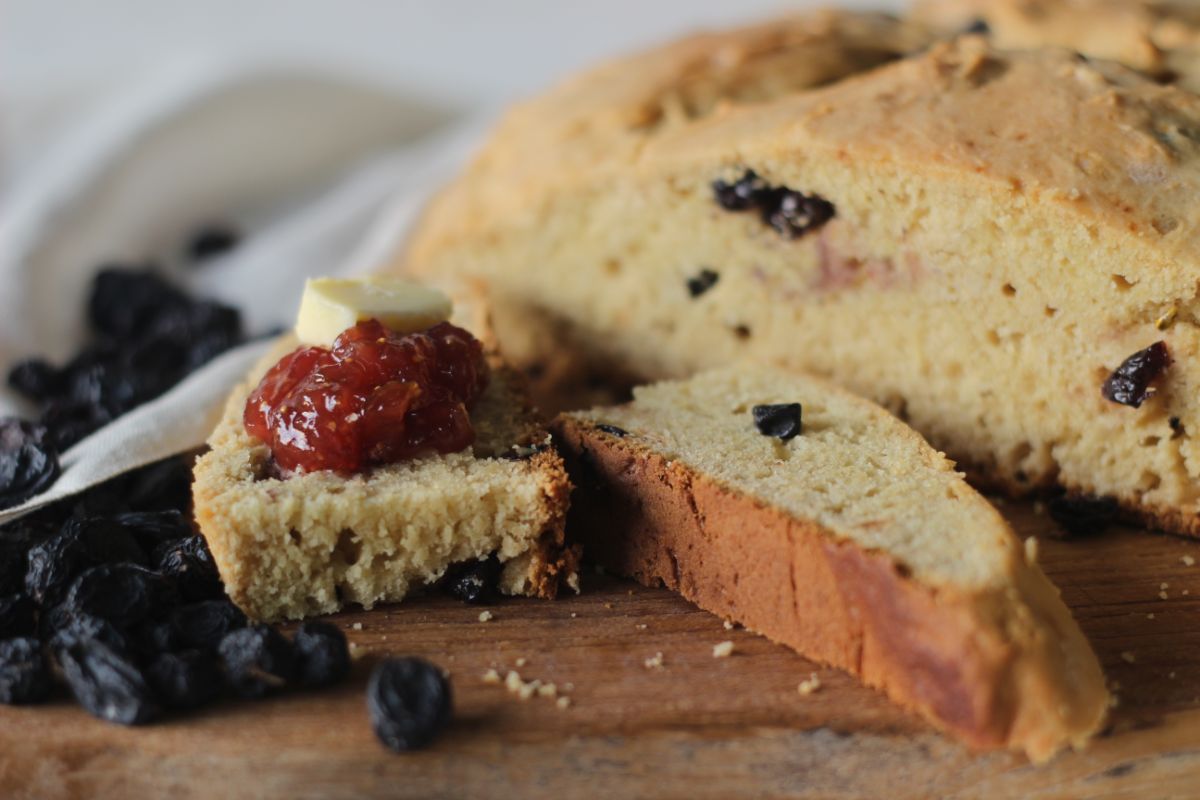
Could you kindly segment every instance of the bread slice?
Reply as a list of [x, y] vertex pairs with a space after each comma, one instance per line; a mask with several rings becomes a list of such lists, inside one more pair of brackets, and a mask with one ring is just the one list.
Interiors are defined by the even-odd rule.
[[352, 602], [369, 608], [377, 603], [399, 601], [415, 589], [436, 582], [451, 565], [496, 555], [504, 563], [499, 586], [504, 593], [554, 597], [562, 582], [577, 587], [577, 550], [563, 545], [563, 530], [571, 487], [561, 462], [529, 403], [521, 376], [495, 361], [489, 386], [471, 413], [477, 441], [469, 451], [421, 458], [385, 466], [349, 478], [325, 470], [280, 479], [269, 474], [270, 448], [247, 434], [241, 420], [246, 399], [264, 372], [297, 344], [288, 336], [230, 397], [223, 417], [209, 440], [210, 450], [196, 463], [194, 486], [195, 513], [231, 599], [249, 615], [258, 620], [296, 619], [335, 611]]
[[[470, 274], [486, 279], [502, 311], [496, 322], [505, 341], [529, 343], [520, 363], [532, 363], [567, 342], [580, 363], [617, 364], [644, 380], [684, 376], [703, 368], [750, 360], [821, 374], [894, 409], [973, 473], [1016, 493], [1052, 487], [1115, 499], [1133, 518], [1172, 531], [1200, 536], [1200, 402], [1200, 204], [1200, 96], [1152, 81], [1115, 64], [1085, 61], [1063, 50], [997, 51], [979, 36], [963, 36], [827, 86], [724, 107], [643, 138], [635, 152], [583, 166], [570, 138], [534, 158], [516, 157], [533, 119], [516, 112], [464, 177], [435, 202], [406, 254], [407, 269], [417, 274]], [[765, 187], [790, 190], [831, 203], [833, 218], [783, 236], [757, 210], [730, 211], [717, 202], [714, 181], [734, 181], [753, 169]], [[1156, 393], [1136, 409], [1104, 398], [1103, 382], [1125, 359], [1160, 339], [1174, 362], [1155, 383]], [[598, 115], [612, 114], [602, 95], [590, 95]], [[522, 338], [500, 323], [528, 328]]]
[[[604, 566], [649, 585], [664, 584], [708, 611], [739, 622], [814, 659], [841, 667], [975, 748], [1014, 747], [1041, 761], [1065, 746], [1079, 746], [1101, 726], [1109, 699], [1097, 659], [1052, 585], [1035, 563], [1036, 548], [1022, 545], [999, 514], [955, 472], [954, 465], [888, 412], [823, 381], [759, 367], [733, 367], [702, 373], [689, 380], [639, 387], [631, 404], [560, 415], [552, 427], [577, 487], [567, 527]], [[803, 432], [787, 441], [760, 433], [751, 416], [756, 405], [801, 403]]]

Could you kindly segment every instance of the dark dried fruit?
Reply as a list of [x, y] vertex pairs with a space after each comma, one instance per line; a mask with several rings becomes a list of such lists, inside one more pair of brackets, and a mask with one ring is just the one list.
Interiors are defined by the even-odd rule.
[[172, 543], [194, 534], [194, 530], [189, 520], [178, 510], [130, 512], [118, 514], [113, 518], [114, 522], [124, 527], [131, 533], [146, 552], [154, 553], [161, 546], [166, 543]]
[[1162, 374], [1172, 362], [1165, 342], [1159, 341], [1135, 353], [1124, 360], [1105, 381], [1102, 387], [1102, 394], [1104, 398], [1113, 402], [1134, 407], [1138, 407], [1155, 392], [1149, 385]]
[[231, 687], [241, 696], [251, 698], [260, 697], [271, 691], [281, 689], [295, 678], [297, 662], [295, 649], [292, 643], [273, 627], [261, 624], [233, 631], [221, 641], [218, 649], [227, 679]]
[[246, 627], [248, 623], [245, 614], [227, 599], [191, 603], [172, 609], [168, 616], [168, 620], [179, 642], [188, 647], [211, 649], [216, 649], [230, 632]]
[[747, 170], [740, 179], [731, 184], [718, 180], [712, 184], [715, 200], [724, 209], [730, 211], [758, 210], [764, 222], [788, 239], [795, 239], [821, 227], [836, 215], [836, 208], [832, 203], [816, 194], [809, 195], [786, 187], [769, 185], [752, 170]]
[[[27, 567], [26, 558], [27, 548], [14, 543], [0, 542], [0, 594], [8, 595], [24, 591], [24, 580]], [[9, 532], [7, 529], [0, 531], [0, 539], [6, 538]]]
[[64, 452], [72, 446], [112, 420], [113, 416], [108, 410], [102, 407], [62, 398], [51, 401], [43, 407], [40, 423], [49, 429], [54, 443], [60, 452]]
[[7, 378], [8, 386], [37, 403], [41, 403], [64, 391], [65, 387], [62, 373], [47, 361], [37, 358], [31, 358], [19, 362], [12, 367]]
[[759, 206], [761, 194], [769, 189], [768, 184], [752, 170], [746, 170], [740, 178], [731, 184], [721, 180], [713, 181], [712, 186], [715, 200], [721, 208], [730, 211], [742, 211], [751, 209]]
[[49, 695], [52, 686], [52, 674], [44, 656], [41, 644], [35, 638], [21, 637], [0, 641], [0, 703], [9, 705], [38, 703]]
[[16, 506], [47, 489], [58, 477], [60, 473], [57, 448], [52, 441], [45, 427], [14, 418], [2, 418], [0, 422], [0, 509]]
[[35, 636], [37, 631], [36, 606], [30, 598], [24, 594], [19, 593], [0, 597], [0, 639], [7, 639], [22, 636]]
[[615, 425], [604, 423], [600, 423], [595, 426], [596, 428], [601, 431], [620, 438], [623, 438], [628, 435], [628, 431]]
[[817, 195], [808, 195], [785, 188], [773, 189], [763, 197], [761, 208], [762, 219], [785, 238], [792, 239], [798, 238], [811, 231], [818, 229], [835, 216], [836, 210], [833, 204]]
[[115, 520], [99, 517], [71, 518], [63, 526], [64, 533], [69, 536], [75, 536], [83, 543], [86, 561], [92, 565], [115, 563], [128, 563], [144, 567], [148, 561], [146, 552], [128, 528]]
[[1066, 537], [1074, 537], [1100, 533], [1115, 521], [1119, 512], [1119, 505], [1114, 497], [1100, 497], [1078, 494], [1064, 494], [1050, 500], [1047, 505], [1048, 512], [1052, 519], [1059, 524]]
[[162, 575], [132, 564], [105, 564], [85, 570], [75, 579], [63, 604], [76, 614], [93, 616], [110, 622], [122, 630], [128, 629], [146, 619], [153, 613], [160, 612], [171, 606], [176, 599], [175, 589]]
[[160, 546], [156, 551], [154, 557], [157, 568], [163, 575], [175, 581], [180, 594], [185, 600], [198, 601], [224, 597], [224, 589], [217, 569], [203, 536], [193, 535]]
[[298, 660], [299, 681], [301, 685], [312, 688], [329, 686], [340, 682], [348, 675], [350, 668], [350, 656], [345, 634], [334, 624], [317, 621], [309, 621], [300, 625], [293, 638]]
[[191, 489], [192, 467], [191, 460], [185, 457], [176, 457], [153, 463], [134, 472], [122, 479], [124, 485], [123, 494], [130, 509], [140, 511], [171, 511], [188, 510], [191, 505]]
[[419, 749], [428, 745], [446, 725], [452, 713], [452, 696], [450, 684], [438, 667], [419, 658], [386, 659], [376, 666], [370, 677], [367, 689], [368, 711], [375, 734], [385, 746], [397, 752]]
[[100, 641], [84, 639], [61, 647], [55, 652], [65, 680], [76, 699], [89, 713], [103, 720], [125, 725], [141, 724], [152, 721], [161, 713], [153, 692], [135, 663], [129, 658]]
[[690, 296], [694, 298], [703, 294], [716, 285], [719, 279], [719, 273], [709, 269], [701, 269], [697, 275], [687, 279], [686, 284]]
[[474, 560], [456, 565], [449, 570], [444, 584], [447, 591], [462, 601], [472, 604], [490, 604], [497, 599], [497, 582], [500, 576], [501, 564], [494, 554], [483, 560]]
[[137, 650], [128, 636], [109, 621], [85, 614], [80, 614], [71, 610], [66, 604], [62, 604], [41, 615], [39, 636], [49, 644], [52, 654], [64, 648], [76, 644], [95, 640], [103, 643], [116, 652], [131, 658]]
[[767, 404], [754, 406], [752, 410], [753, 419], [756, 427], [761, 434], [778, 438], [783, 441], [787, 441], [802, 433], [802, 408], [800, 403], [790, 403], [788, 404]]
[[175, 709], [192, 709], [206, 705], [219, 697], [223, 687], [223, 680], [217, 658], [212, 652], [197, 650], [189, 650], [178, 653], [164, 653], [152, 661], [146, 669], [147, 680], [164, 706]]
[[186, 251], [192, 261], [201, 261], [225, 253], [235, 248], [240, 240], [240, 236], [236, 229], [226, 225], [212, 224], [203, 227], [196, 231], [188, 242]]
[[119, 340], [144, 339], [150, 325], [164, 315], [177, 313], [187, 305], [187, 298], [150, 268], [136, 269], [114, 266], [101, 269], [94, 280], [88, 304], [88, 315], [94, 330]]
[[35, 545], [28, 550], [25, 584], [26, 593], [44, 608], [57, 604], [66, 593], [76, 575], [88, 565], [86, 549], [82, 540], [70, 531], [63, 531], [48, 539]]
[[175, 627], [170, 622], [161, 620], [148, 620], [130, 630], [128, 637], [132, 648], [138, 653], [145, 656], [156, 656], [160, 654], [172, 652], [182, 649], [185, 645], [180, 639]]

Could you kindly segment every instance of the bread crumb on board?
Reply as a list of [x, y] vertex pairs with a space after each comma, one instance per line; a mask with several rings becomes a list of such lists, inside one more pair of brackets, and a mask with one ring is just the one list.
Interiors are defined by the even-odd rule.
[[734, 627], [734, 623], [730, 620], [723, 620], [723, 628], [726, 630], [732, 630]]
[[485, 610], [481, 611], [478, 617], [479, 622], [488, 622], [495, 618], [491, 611]]
[[664, 668], [664, 658], [662, 652], [656, 652], [654, 656], [645, 659], [644, 666], [648, 669], [658, 669], [660, 670]]
[[1136, 655], [1131, 651], [1123, 651], [1120, 655], [1122, 659], [1127, 663], [1131, 664], [1135, 663], [1136, 659]]
[[1196, 565], [1196, 560], [1193, 556], [1189, 555], [1185, 555], [1180, 558], [1181, 563], [1188, 567]]
[[810, 695], [819, 690], [823, 686], [816, 672], [812, 672], [810, 677], [799, 684], [798, 689], [799, 694], [806, 696]]
[[726, 640], [713, 646], [712, 654], [714, 658], [725, 658], [731, 656], [734, 651], [734, 642]]

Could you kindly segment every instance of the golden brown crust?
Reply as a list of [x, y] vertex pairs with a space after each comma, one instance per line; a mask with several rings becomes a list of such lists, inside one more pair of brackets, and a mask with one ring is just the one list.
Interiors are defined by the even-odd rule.
[[577, 486], [568, 528], [602, 564], [649, 585], [662, 584], [717, 615], [733, 619], [812, 658], [846, 670], [975, 748], [1015, 747], [1039, 761], [1066, 746], [1078, 745], [1099, 729], [1108, 699], [1095, 659], [1053, 588], [1036, 567], [1021, 568], [1008, 588], [975, 593], [918, 584], [886, 554], [867, 552], [806, 520], [794, 518], [763, 502], [747, 497], [645, 447], [607, 434], [566, 415], [552, 425]]

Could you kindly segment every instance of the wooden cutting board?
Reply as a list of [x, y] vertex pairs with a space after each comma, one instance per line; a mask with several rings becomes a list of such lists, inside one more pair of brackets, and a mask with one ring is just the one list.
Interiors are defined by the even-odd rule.
[[[973, 755], [837, 671], [823, 668], [746, 631], [724, 629], [722, 622], [668, 593], [600, 575], [587, 578], [584, 594], [555, 602], [510, 599], [491, 608], [494, 619], [481, 623], [479, 610], [439, 596], [418, 599], [404, 605], [337, 616], [360, 656], [349, 684], [331, 691], [219, 706], [206, 713], [130, 730], [94, 720], [64, 699], [40, 708], [0, 708], [0, 798], [246, 797], [666, 797], [697, 798], [762, 797], [1200, 797], [1200, 543], [1124, 529], [1071, 543], [1047, 539], [1052, 523], [1025, 504], [1007, 504], [1002, 508], [1024, 535], [1038, 534], [1042, 562], [1089, 636], [1120, 695], [1109, 732], [1085, 752], [1067, 754], [1042, 767], [1006, 753]], [[384, 750], [374, 739], [365, 712], [364, 685], [372, 663], [386, 653], [424, 655], [450, 670], [456, 698], [456, 719], [429, 751], [401, 756]], [[552, 697], [520, 698], [481, 678], [489, 668], [555, 683], [572, 702], [563, 710]], [[804, 696], [796, 688], [815, 671], [822, 688]], [[713, 645], [732, 640], [733, 656], [714, 659]], [[646, 666], [660, 654], [662, 667]]]

